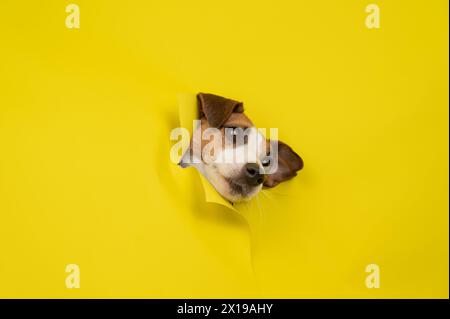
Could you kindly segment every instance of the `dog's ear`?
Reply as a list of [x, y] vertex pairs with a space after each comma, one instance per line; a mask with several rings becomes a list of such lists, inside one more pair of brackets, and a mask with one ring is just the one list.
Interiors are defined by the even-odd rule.
[[220, 128], [233, 112], [237, 112], [241, 113], [244, 111], [243, 107], [243, 103], [212, 94], [201, 93], [197, 94], [199, 112], [200, 119], [204, 115], [208, 122], [211, 127]]
[[278, 165], [276, 171], [271, 174], [266, 175], [264, 186], [269, 187], [269, 188], [274, 187], [280, 183], [296, 176], [297, 174], [296, 172], [302, 169], [304, 164], [302, 158], [296, 153], [286, 144], [278, 140]]

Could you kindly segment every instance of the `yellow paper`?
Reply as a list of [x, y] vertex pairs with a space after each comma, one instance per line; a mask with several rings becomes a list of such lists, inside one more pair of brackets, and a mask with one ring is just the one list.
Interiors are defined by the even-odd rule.
[[[75, 298], [228, 298], [449, 298], [448, 172], [448, 1], [371, 0], [380, 7], [380, 29], [367, 29], [367, 1], [135, 1], [77, 0], [80, 10], [80, 29], [66, 28], [66, 1], [2, 1], [0, 17], [0, 297]], [[246, 114], [260, 128], [279, 128], [279, 137], [303, 157], [306, 166], [295, 179], [263, 192], [253, 201], [230, 211], [193, 169], [182, 169], [169, 160], [171, 130], [180, 125], [178, 92], [208, 92], [243, 101]], [[380, 267], [380, 288], [366, 287], [366, 268], [373, 263]], [[80, 267], [80, 288], [68, 288], [66, 266], [74, 263]]]

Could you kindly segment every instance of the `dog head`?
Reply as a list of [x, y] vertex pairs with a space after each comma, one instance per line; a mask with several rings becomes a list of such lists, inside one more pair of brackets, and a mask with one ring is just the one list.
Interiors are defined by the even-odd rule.
[[[198, 169], [222, 196], [231, 202], [238, 202], [248, 200], [257, 194], [263, 187], [273, 187], [284, 181], [296, 176], [296, 172], [303, 168], [303, 160], [289, 146], [280, 141], [267, 140], [244, 113], [243, 103], [215, 95], [201, 93], [197, 95], [200, 124], [197, 128], [189, 146], [180, 163], [181, 167], [193, 166]], [[278, 156], [274, 156], [274, 149]]]

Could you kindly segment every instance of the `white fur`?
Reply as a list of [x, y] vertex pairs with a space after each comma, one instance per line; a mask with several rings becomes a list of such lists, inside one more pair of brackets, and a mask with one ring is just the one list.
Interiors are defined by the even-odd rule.
[[254, 127], [252, 127], [248, 136], [248, 143], [244, 145], [240, 145], [236, 147], [226, 143], [224, 147], [219, 147], [217, 152], [213, 160], [208, 162], [200, 161], [197, 157], [190, 166], [194, 166], [213, 186], [223, 197], [233, 202], [243, 201], [248, 200], [257, 194], [262, 189], [262, 184], [252, 188], [245, 194], [233, 194], [228, 180], [237, 180], [244, 171], [244, 167], [248, 162], [258, 163], [262, 170], [261, 159], [265, 154], [266, 141], [263, 135]]

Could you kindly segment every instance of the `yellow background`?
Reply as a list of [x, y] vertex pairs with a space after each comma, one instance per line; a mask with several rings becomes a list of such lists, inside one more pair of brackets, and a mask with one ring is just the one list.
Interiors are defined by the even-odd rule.
[[[80, 30], [68, 30], [65, 25], [67, 1], [2, 1], [0, 16], [0, 297], [295, 297], [384, 298], [399, 297], [448, 298], [448, 2], [444, 0], [424, 1], [375, 1], [381, 8], [381, 28], [373, 31], [365, 27], [367, 1], [97, 1], [77, 0], [81, 10]], [[246, 113], [260, 127], [278, 127], [280, 138], [304, 157], [305, 169], [295, 179], [259, 196], [259, 209], [244, 215], [205, 201], [198, 175], [192, 170], [182, 170], [169, 162], [169, 131], [178, 125], [177, 93], [202, 91], [214, 93], [245, 101]], [[65, 267], [72, 262], [81, 268], [81, 289], [65, 288]], [[377, 263], [381, 271], [380, 289], [369, 289], [365, 285], [365, 265]]]

